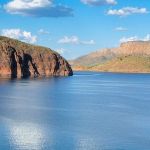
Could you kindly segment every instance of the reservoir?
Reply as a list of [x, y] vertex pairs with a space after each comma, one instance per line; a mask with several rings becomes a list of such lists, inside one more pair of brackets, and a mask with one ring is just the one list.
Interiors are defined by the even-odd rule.
[[73, 77], [61, 77], [23, 80], [19, 79], [16, 80], [0, 79], [0, 149], [3, 150], [149, 150], [150, 148], [150, 74], [132, 74], [110, 73], [86, 72], [75, 72]]

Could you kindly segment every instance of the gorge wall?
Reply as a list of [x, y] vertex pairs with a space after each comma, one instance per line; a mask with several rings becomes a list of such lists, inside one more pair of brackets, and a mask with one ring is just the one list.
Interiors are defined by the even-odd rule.
[[24, 76], [22, 77], [36, 76], [34, 75], [39, 76], [39, 75], [44, 76], [69, 76], [73, 75], [73, 72], [70, 65], [69, 64], [61, 55], [54, 51], [48, 48], [37, 46], [31, 45], [20, 41], [5, 37], [0, 36], [0, 76], [4, 76], [19, 77]]

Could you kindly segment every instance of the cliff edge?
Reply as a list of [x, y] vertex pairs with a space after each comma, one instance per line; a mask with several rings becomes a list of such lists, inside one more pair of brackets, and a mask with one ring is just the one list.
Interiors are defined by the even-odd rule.
[[70, 65], [69, 64], [61, 55], [54, 51], [48, 48], [37, 46], [32, 45], [13, 39], [1, 36], [0, 37], [0, 76], [10, 76], [13, 78], [19, 77], [40, 76], [69, 76], [73, 75], [73, 72]]

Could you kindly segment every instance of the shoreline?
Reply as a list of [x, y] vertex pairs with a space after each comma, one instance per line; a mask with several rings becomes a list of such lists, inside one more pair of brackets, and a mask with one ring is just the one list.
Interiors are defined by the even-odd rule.
[[92, 70], [73, 70], [73, 72], [93, 72], [106, 73], [114, 73], [127, 74], [150, 74], [150, 72], [129, 72], [115, 71], [106, 71]]

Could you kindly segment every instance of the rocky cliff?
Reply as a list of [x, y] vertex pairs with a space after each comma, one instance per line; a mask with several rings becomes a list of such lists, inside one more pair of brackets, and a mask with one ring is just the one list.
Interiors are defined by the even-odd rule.
[[37, 46], [31, 45], [20, 41], [5, 37], [0, 36], [0, 76], [22, 77], [37, 76], [64, 76], [69, 76], [73, 75], [72, 69], [71, 68], [68, 62], [61, 56], [56, 52], [48, 48]]
[[119, 72], [142, 72], [140, 73], [150, 72], [150, 41], [133, 41], [135, 42], [130, 42], [122, 43], [119, 47], [115, 48], [105, 49], [94, 52], [71, 61], [73, 69], [76, 70], [81, 70], [100, 71]]
[[130, 42], [123, 43], [117, 48], [115, 48], [111, 49], [112, 52], [118, 55], [150, 55], [150, 41], [132, 41]]

